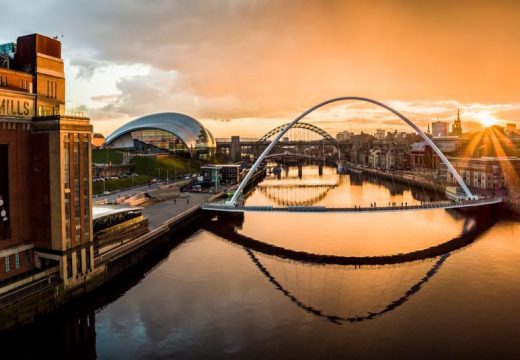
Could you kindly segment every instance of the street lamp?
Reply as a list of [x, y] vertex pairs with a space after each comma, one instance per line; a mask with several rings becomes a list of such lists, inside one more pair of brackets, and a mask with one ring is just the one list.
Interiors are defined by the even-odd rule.
[[163, 168], [156, 168], [157, 171], [158, 169], [159, 177], [159, 182], [161, 178], [161, 169]]

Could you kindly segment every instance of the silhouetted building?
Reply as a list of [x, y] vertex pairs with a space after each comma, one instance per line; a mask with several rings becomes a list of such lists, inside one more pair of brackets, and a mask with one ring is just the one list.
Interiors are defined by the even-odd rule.
[[432, 123], [432, 137], [441, 137], [449, 135], [449, 125], [447, 122], [441, 121], [437, 121]]
[[433, 150], [425, 141], [417, 143], [412, 144], [410, 153], [411, 159], [411, 169], [437, 169], [438, 159]]
[[238, 136], [232, 136], [231, 138], [230, 153], [231, 161], [233, 162], [237, 162], [241, 160], [241, 148], [240, 137]]
[[460, 109], [458, 109], [457, 112], [457, 117], [453, 124], [452, 129], [451, 135], [460, 137], [462, 134], [462, 127], [460, 117]]
[[337, 141], [340, 142], [351, 141], [352, 137], [354, 134], [355, 133], [345, 130], [337, 133], [336, 138]]

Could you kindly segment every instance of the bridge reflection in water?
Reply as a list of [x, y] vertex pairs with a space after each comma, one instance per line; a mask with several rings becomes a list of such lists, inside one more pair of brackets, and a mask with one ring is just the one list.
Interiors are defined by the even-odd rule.
[[244, 201], [244, 206], [264, 205], [271, 206], [278, 206], [282, 204], [293, 204], [304, 203], [305, 199], [318, 197], [320, 201], [312, 201], [312, 205], [324, 206], [329, 208], [346, 207], [354, 208], [354, 206], [369, 207], [371, 203], [375, 203], [381, 207], [390, 203], [414, 205], [419, 205], [423, 202], [436, 202], [446, 200], [444, 193], [423, 188], [394, 182], [376, 177], [359, 174], [338, 174], [336, 168], [328, 166], [324, 166], [322, 176], [318, 175], [318, 165], [304, 165], [303, 170], [303, 178], [298, 178], [298, 169], [294, 167], [286, 167], [280, 176], [272, 174], [265, 177], [260, 183], [256, 185]]
[[[435, 209], [475, 208], [495, 205], [502, 202], [500, 198], [462, 201], [455, 202], [448, 200], [443, 192], [409, 184], [404, 184], [370, 175], [354, 174], [337, 174], [336, 169], [332, 167], [324, 167], [322, 174], [318, 176], [317, 165], [306, 165], [301, 168], [294, 168], [286, 167], [282, 173], [269, 175], [249, 193], [243, 204], [230, 205], [226, 200], [203, 205], [203, 209], [211, 211], [234, 212], [245, 212], [249, 211], [262, 212], [354, 212], [381, 211], [411, 211]], [[302, 170], [306, 178], [301, 177]]]
[[243, 218], [234, 216], [225, 220], [206, 222], [205, 229], [238, 246], [242, 247], [258, 270], [265, 276], [271, 285], [297, 307], [315, 316], [337, 324], [361, 322], [374, 319], [397, 309], [403, 305], [422, 289], [441, 269], [452, 253], [460, 250], [473, 243], [478, 237], [495, 223], [496, 218], [487, 214], [480, 214], [473, 217], [465, 218], [460, 235], [429, 248], [391, 255], [377, 256], [342, 256], [318, 254], [303, 252], [298, 249], [289, 249], [263, 242], [246, 236], [238, 232], [242, 227]]

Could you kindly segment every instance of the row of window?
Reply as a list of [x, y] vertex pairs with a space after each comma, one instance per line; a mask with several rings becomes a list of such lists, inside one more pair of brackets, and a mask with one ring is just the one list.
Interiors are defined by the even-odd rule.
[[54, 81], [47, 80], [47, 97], [53, 98], [57, 98], [57, 83], [58, 82]]
[[[8, 273], [12, 271], [20, 269], [21, 266], [20, 253], [15, 253], [15, 254], [7, 256], [4, 257], [5, 273]], [[22, 257], [23, 255], [23, 261], [26, 267], [30, 264], [30, 251], [24, 251]]]
[[24, 90], [29, 91], [32, 86], [32, 83], [27, 80], [20, 80], [20, 89]]
[[[88, 160], [90, 137], [87, 135], [80, 136], [77, 133], [65, 135], [63, 144], [64, 156], [64, 178], [65, 192], [64, 196], [65, 214], [65, 235], [67, 248], [73, 247], [81, 242], [81, 230], [85, 231], [85, 239], [89, 240], [90, 236], [89, 230], [90, 226], [85, 226], [85, 229], [81, 229], [81, 216], [83, 215], [85, 224], [90, 224], [90, 204], [89, 200], [90, 186], [88, 167]], [[80, 162], [83, 161], [84, 169], [83, 179], [80, 179]], [[81, 214], [81, 200], [83, 197], [83, 202], [84, 214]], [[74, 178], [72, 184], [70, 179], [72, 169], [74, 172]], [[84, 190], [82, 195], [80, 185], [83, 185]], [[74, 230], [72, 227], [72, 219], [74, 219]], [[73, 155], [74, 156], [70, 156], [71, 146]], [[74, 207], [72, 207], [72, 199], [74, 199]]]
[[[32, 82], [31, 82], [28, 80], [21, 79], [20, 82], [20, 89], [28, 91], [32, 90]], [[0, 86], [5, 87], [7, 87], [7, 76], [1, 76], [0, 74]]]

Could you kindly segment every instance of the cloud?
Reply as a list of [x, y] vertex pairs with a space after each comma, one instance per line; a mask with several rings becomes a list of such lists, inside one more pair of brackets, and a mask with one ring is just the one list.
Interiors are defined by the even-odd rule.
[[[22, 7], [12, 0], [2, 7], [6, 42], [19, 35], [36, 31], [50, 35], [63, 32], [63, 52], [76, 70], [76, 81], [89, 81], [98, 92], [83, 99], [83, 91], [72, 92], [69, 98], [76, 99], [94, 110], [91, 116], [130, 118], [156, 111], [179, 111], [201, 118], [222, 120], [252, 118], [257, 120], [289, 117], [324, 99], [345, 95], [362, 95], [388, 101], [399, 110], [411, 114], [423, 123], [432, 118], [448, 119], [458, 106], [466, 104], [515, 104], [520, 86], [520, 28], [516, 25], [520, 12], [520, 3], [511, 1], [404, 2], [400, 1], [319, 1], [157, 0], [152, 2], [120, 0], [107, 1], [41, 0], [33, 7]], [[373, 109], [363, 114], [392, 121], [383, 110]], [[146, 67], [147, 71], [111, 74], [116, 67], [122, 69]], [[519, 120], [518, 111], [502, 108], [498, 113]], [[99, 80], [102, 73], [111, 79], [113, 87]], [[359, 105], [347, 105], [352, 113]], [[118, 98], [101, 98], [116, 93]]]
[[119, 94], [115, 94], [111, 95], [100, 95], [91, 97], [91, 100], [96, 102], [107, 103], [114, 103], [119, 101], [121, 95]]
[[103, 66], [106, 66], [106, 61], [104, 64], [103, 62], [90, 59], [80, 58], [73, 58], [71, 61], [71, 65], [77, 67], [76, 79], [81, 79], [90, 80], [93, 76], [96, 71]]

